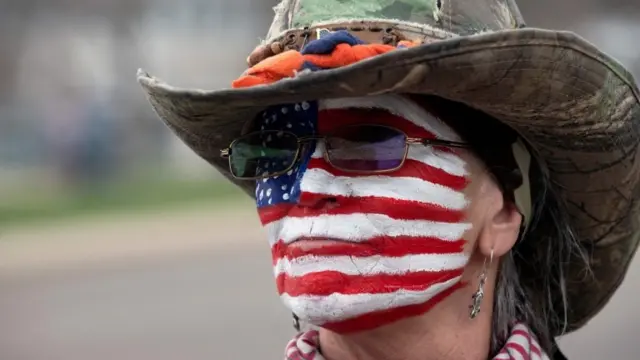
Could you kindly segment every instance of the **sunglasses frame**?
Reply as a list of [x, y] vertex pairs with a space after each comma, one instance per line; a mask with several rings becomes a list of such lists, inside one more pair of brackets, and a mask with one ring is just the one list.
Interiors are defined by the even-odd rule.
[[[282, 130], [265, 130], [261, 131], [257, 131], [246, 134], [232, 141], [228, 147], [220, 151], [220, 156], [229, 160], [229, 169], [231, 174], [235, 179], [242, 180], [257, 180], [279, 176], [288, 172], [298, 163], [300, 154], [303, 149], [303, 145], [311, 141], [318, 140], [324, 140], [333, 136], [331, 133], [323, 136], [299, 136], [291, 132]], [[292, 162], [286, 169], [264, 176], [245, 177], [235, 176], [231, 162], [232, 151], [231, 150], [236, 143], [252, 135], [266, 133], [286, 133], [297, 139], [297, 149]], [[409, 145], [413, 144], [417, 144], [425, 146], [439, 146], [457, 148], [469, 148], [469, 143], [435, 139], [410, 137], [403, 131], [390, 126], [374, 124], [355, 124], [337, 128], [335, 132], [353, 127], [361, 127], [365, 126], [370, 127], [385, 128], [405, 136], [404, 153], [402, 159], [398, 166], [389, 169], [370, 171], [355, 170], [345, 169], [332, 163], [328, 153], [329, 150], [325, 143], [323, 154], [324, 160], [330, 165], [335, 168], [346, 173], [377, 174], [393, 172], [401, 168], [404, 164], [408, 155]]]

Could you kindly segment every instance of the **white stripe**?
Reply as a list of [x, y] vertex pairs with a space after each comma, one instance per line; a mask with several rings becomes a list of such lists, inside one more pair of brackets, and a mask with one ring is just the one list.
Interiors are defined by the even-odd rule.
[[455, 210], [462, 210], [466, 208], [468, 202], [463, 192], [459, 192], [441, 185], [432, 183], [418, 178], [408, 177], [393, 177], [381, 175], [374, 175], [362, 177], [335, 176], [322, 169], [316, 168], [306, 169], [300, 184], [300, 191], [304, 192], [334, 196], [341, 196], [353, 198], [360, 197], [379, 197], [399, 200], [412, 201], [439, 205], [445, 208]]
[[375, 275], [379, 274], [398, 275], [416, 272], [435, 272], [460, 269], [467, 265], [469, 256], [463, 253], [456, 254], [424, 254], [408, 255], [400, 257], [388, 257], [379, 255], [366, 257], [338, 256], [321, 256], [309, 255], [292, 259], [283, 258], [279, 259], [274, 267], [275, 276], [282, 274], [294, 277], [298, 277], [322, 271], [335, 271], [347, 275]]
[[511, 348], [508, 349], [508, 350], [513, 360], [526, 360], [522, 355], [520, 352], [515, 349]]
[[293, 297], [286, 294], [281, 295], [282, 300], [301, 320], [320, 325], [325, 322], [334, 322], [348, 319], [372, 312], [391, 309], [404, 306], [420, 304], [427, 302], [436, 295], [453, 286], [460, 281], [461, 277], [457, 277], [447, 281], [436, 284], [425, 290], [417, 291], [401, 289], [392, 293], [378, 294], [359, 294], [349, 295], [334, 293], [328, 296], [301, 296]]
[[[512, 335], [508, 338], [506, 346], [510, 344], [517, 344], [521, 345], [525, 352], [526, 353], [531, 353], [531, 348], [530, 350], [529, 342], [525, 336], [518, 334]], [[517, 350], [512, 348], [507, 347], [509, 352], [515, 360], [525, 360], [521, 353]]]
[[506, 352], [502, 352], [493, 358], [491, 359], [494, 360], [511, 360], [512, 358], [510, 354]]
[[512, 330], [512, 332], [515, 331], [523, 331], [528, 334], [531, 334], [530, 330], [525, 325], [521, 324], [517, 324]]
[[424, 129], [434, 134], [440, 139], [452, 141], [462, 141], [458, 134], [444, 122], [407, 97], [395, 94], [384, 94], [361, 97], [330, 99], [319, 100], [319, 110], [354, 108], [379, 109], [385, 110], [390, 113], [403, 118]]
[[530, 355], [532, 360], [542, 359], [540, 356], [533, 352], [533, 347], [535, 347], [542, 352], [542, 350], [536, 338], [526, 326], [522, 324], [517, 324], [512, 330], [512, 332], [517, 330], [522, 331], [528, 334], [528, 338], [525, 336], [519, 334], [517, 335], [511, 335], [507, 341], [507, 343], [516, 343], [522, 346]]
[[452, 175], [461, 176], [469, 175], [466, 167], [466, 162], [460, 157], [452, 153], [446, 152], [422, 145], [416, 144], [412, 144], [408, 150], [407, 158], [416, 161], [421, 162], [425, 164], [444, 171]]
[[339, 239], [344, 241], [361, 242], [380, 236], [396, 237], [401, 236], [424, 237], [434, 237], [447, 241], [455, 241], [461, 239], [465, 231], [471, 228], [471, 223], [448, 223], [423, 220], [397, 220], [381, 214], [366, 214], [356, 213], [343, 215], [322, 215], [310, 217], [286, 217], [270, 223], [265, 226], [271, 247], [279, 240], [289, 243], [304, 237]]
[[[407, 158], [444, 171], [452, 175], [459, 176], [469, 175], [466, 169], [466, 162], [460, 157], [452, 153], [442, 151], [431, 147], [418, 144], [413, 144], [409, 146]], [[316, 145], [312, 158], [317, 159], [323, 159], [325, 146], [324, 141], [319, 141]]]

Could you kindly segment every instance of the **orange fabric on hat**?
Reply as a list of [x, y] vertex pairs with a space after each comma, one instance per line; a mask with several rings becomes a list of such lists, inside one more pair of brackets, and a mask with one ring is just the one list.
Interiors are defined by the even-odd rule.
[[378, 44], [364, 45], [359, 45], [351, 46], [348, 44], [339, 44], [330, 55], [304, 55], [304, 59], [322, 68], [336, 68], [352, 64], [361, 60], [385, 53], [392, 50], [396, 49], [394, 46]]
[[304, 61], [302, 54], [294, 50], [290, 50], [264, 60], [247, 70], [244, 75], [239, 78], [232, 83], [233, 88], [237, 88], [248, 87], [272, 83], [287, 77], [293, 77], [296, 71], [301, 68]]
[[[383, 54], [396, 49], [393, 45], [375, 44], [358, 45], [352, 46], [348, 44], [338, 44], [331, 54], [323, 55], [310, 54], [304, 55], [297, 51], [293, 50], [287, 51], [266, 59], [262, 61], [246, 71], [243, 75], [232, 83], [233, 88], [240, 88], [271, 84], [285, 78], [289, 78], [294, 77], [296, 72], [301, 68], [305, 62], [309, 62], [319, 67], [326, 68], [336, 68], [349, 65], [368, 58]], [[408, 41], [401, 41], [398, 46], [411, 47], [418, 45], [418, 44]]]

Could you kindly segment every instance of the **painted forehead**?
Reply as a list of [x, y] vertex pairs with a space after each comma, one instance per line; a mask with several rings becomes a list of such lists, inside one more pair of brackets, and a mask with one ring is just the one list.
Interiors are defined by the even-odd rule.
[[381, 95], [367, 97], [331, 99], [315, 101], [304, 101], [299, 103], [278, 105], [270, 107], [257, 117], [254, 127], [260, 130], [282, 130], [289, 131], [301, 136], [315, 135], [329, 132], [337, 127], [357, 124], [370, 123], [390, 126], [400, 129], [412, 137], [436, 138], [454, 141], [460, 141], [460, 137], [447, 125], [441, 120], [430, 113], [419, 104], [405, 97], [398, 95]]

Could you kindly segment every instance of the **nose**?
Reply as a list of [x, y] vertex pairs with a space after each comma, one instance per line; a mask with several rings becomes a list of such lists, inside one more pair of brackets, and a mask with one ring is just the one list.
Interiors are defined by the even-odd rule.
[[300, 193], [297, 203], [298, 206], [312, 210], [321, 211], [331, 209], [339, 206], [339, 201], [336, 196], [327, 191], [338, 180], [332, 175], [326, 173], [331, 168], [324, 158], [324, 141], [316, 141], [308, 156], [305, 166], [301, 169], [302, 173], [298, 177], [296, 186], [300, 189]]

